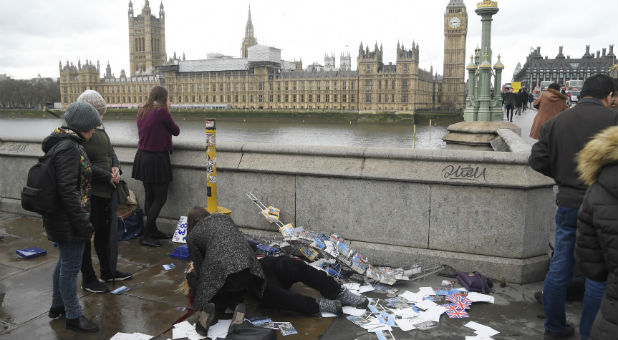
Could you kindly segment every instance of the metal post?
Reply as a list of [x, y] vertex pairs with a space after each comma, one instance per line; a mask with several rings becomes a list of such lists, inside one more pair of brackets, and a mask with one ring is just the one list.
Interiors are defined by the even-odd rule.
[[413, 149], [415, 149], [415, 145], [416, 133], [416, 126], [414, 123], [413, 128]]
[[216, 126], [215, 119], [207, 119], [205, 125], [207, 156], [206, 172], [207, 188], [207, 203], [206, 210], [210, 213], [223, 213], [229, 215], [231, 214], [231, 210], [218, 206], [217, 202], [216, 159]]

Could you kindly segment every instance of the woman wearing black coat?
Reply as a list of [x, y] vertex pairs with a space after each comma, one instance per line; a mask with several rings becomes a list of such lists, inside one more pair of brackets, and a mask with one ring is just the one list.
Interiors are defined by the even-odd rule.
[[[580, 177], [589, 187], [579, 211], [575, 254], [581, 271], [591, 280], [602, 282], [606, 280], [606, 289], [589, 338], [594, 340], [611, 339], [615, 340], [618, 336], [618, 127], [614, 126], [606, 129], [600, 133], [584, 147], [577, 157]], [[581, 339], [586, 339], [584, 334]]]
[[65, 113], [66, 127], [58, 128], [43, 141], [42, 147], [47, 157], [51, 157], [54, 171], [57, 196], [61, 207], [58, 211], [43, 216], [43, 224], [49, 240], [57, 243], [59, 252], [58, 261], [53, 273], [53, 288], [52, 303], [49, 313], [49, 318], [58, 318], [65, 315], [67, 329], [88, 332], [98, 332], [98, 326], [83, 316], [77, 295], [77, 277], [80, 270], [85, 243], [90, 242], [93, 230], [89, 217], [91, 184], [93, 177], [98, 178], [104, 174], [93, 171], [83, 145], [94, 133], [95, 127], [101, 124], [99, 113], [88, 103], [71, 103]]

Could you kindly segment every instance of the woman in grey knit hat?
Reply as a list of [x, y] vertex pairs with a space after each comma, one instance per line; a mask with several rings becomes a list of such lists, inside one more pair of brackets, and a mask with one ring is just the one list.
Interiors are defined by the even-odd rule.
[[54, 173], [57, 196], [61, 208], [53, 213], [43, 215], [43, 224], [49, 240], [57, 243], [59, 252], [58, 260], [52, 276], [53, 288], [51, 307], [48, 314], [50, 318], [59, 318], [66, 315], [66, 327], [71, 330], [87, 332], [98, 332], [98, 326], [83, 315], [77, 295], [77, 277], [81, 266], [83, 251], [86, 243], [89, 243], [93, 232], [93, 227], [89, 219], [91, 186], [92, 179], [99, 180], [105, 175], [92, 168], [83, 144], [94, 135], [96, 126], [101, 124], [100, 116], [96, 109], [87, 103], [71, 103], [65, 113], [66, 126], [55, 129], [43, 142], [42, 147], [46, 158], [50, 158]]
[[[102, 124], [95, 129], [96, 133], [84, 145], [87, 154], [92, 166], [105, 174], [105, 179], [101, 181], [93, 181], [92, 186], [91, 209], [90, 220], [94, 228], [94, 247], [98, 256], [101, 276], [102, 280], [108, 282], [124, 280], [132, 277], [132, 273], [124, 273], [116, 269], [118, 252], [117, 221], [116, 211], [117, 201], [115, 186], [119, 183], [121, 171], [119, 162], [107, 133]], [[107, 285], [99, 281], [95, 272], [92, 262], [91, 246], [88, 242], [85, 247], [82, 263], [82, 289], [96, 293], [109, 292]], [[99, 113], [102, 119], [106, 111], [106, 101], [96, 90], [86, 90], [77, 98], [77, 102], [83, 102], [92, 105]]]

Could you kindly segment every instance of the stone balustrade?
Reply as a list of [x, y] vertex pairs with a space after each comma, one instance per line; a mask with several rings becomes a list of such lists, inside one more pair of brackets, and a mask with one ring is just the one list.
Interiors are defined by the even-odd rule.
[[[542, 280], [548, 263], [547, 250], [549, 228], [553, 223], [554, 209], [552, 187], [554, 181], [535, 172], [527, 164], [529, 149], [520, 146], [508, 148], [516, 152], [449, 150], [420, 150], [256, 144], [242, 144], [219, 144], [217, 148], [217, 180], [219, 205], [231, 209], [234, 220], [248, 233], [275, 236], [277, 228], [263, 219], [245, 193], [252, 192], [267, 204], [280, 208], [282, 221], [309, 229], [338, 234], [352, 242], [352, 246], [367, 255], [372, 263], [398, 266], [418, 263], [446, 263], [461, 271], [477, 270], [495, 279], [519, 283]], [[162, 211], [159, 225], [172, 230], [178, 218], [194, 205], [206, 206], [205, 148], [202, 143], [176, 144], [172, 159], [174, 180], [170, 188], [167, 202]], [[42, 154], [39, 140], [3, 140], [0, 145], [0, 210], [24, 213], [18, 200], [29, 168]], [[129, 178], [136, 145], [131, 143], [118, 143], [114, 148], [122, 164], [123, 176], [142, 202], [143, 189], [140, 183]], [[517, 143], [519, 136], [502, 130], [507, 145]]]

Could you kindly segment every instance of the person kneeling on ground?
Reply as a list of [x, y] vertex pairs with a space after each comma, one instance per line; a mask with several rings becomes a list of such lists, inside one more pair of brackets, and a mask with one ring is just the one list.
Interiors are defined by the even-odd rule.
[[209, 214], [204, 208], [194, 207], [189, 210], [187, 225], [188, 230], [186, 239], [190, 258], [194, 266], [193, 286], [194, 298], [192, 305], [193, 309], [200, 311], [199, 320], [196, 324], [196, 331], [203, 336], [207, 335], [209, 326], [215, 323], [215, 315], [221, 315], [227, 307], [234, 308], [232, 325], [241, 324], [244, 319], [245, 307], [244, 303], [245, 293], [251, 288], [259, 297], [263, 294], [265, 286], [265, 275], [254, 254], [242, 234], [229, 216], [222, 214]]
[[[234, 245], [228, 243], [228, 248], [237, 247], [234, 256], [244, 255], [247, 248], [253, 260], [259, 264], [262, 276], [257, 275], [251, 280], [247, 280], [253, 284], [247, 288], [266, 307], [296, 312], [308, 315], [315, 315], [322, 312], [329, 312], [342, 315], [342, 306], [352, 306], [360, 308], [366, 308], [369, 300], [363, 296], [353, 294], [322, 271], [314, 268], [302, 261], [286, 256], [266, 257], [257, 262], [254, 250], [234, 224], [230, 217], [218, 214], [210, 215], [204, 208], [194, 207], [188, 212], [188, 233], [187, 242], [191, 259], [194, 258], [191, 249], [201, 247], [195, 243], [198, 239], [194, 233], [199, 228], [204, 228], [205, 224], [224, 223], [226, 228], [234, 227], [234, 241], [239, 241]], [[206, 279], [200, 276], [199, 268], [205, 265], [195, 263], [190, 263], [183, 289], [185, 293], [193, 292], [194, 298], [193, 305], [195, 310], [200, 310], [198, 296], [203, 296], [201, 282]], [[319, 291], [324, 298], [314, 298], [292, 292], [288, 290], [295, 282], [301, 282]], [[219, 238], [226, 237], [220, 233], [210, 235], [210, 242], [221, 244]], [[217, 310], [214, 314], [220, 314], [230, 304], [224, 305], [213, 300]], [[232, 325], [237, 318], [237, 314], [235, 310]], [[240, 234], [243, 239], [238, 239], [236, 233]], [[259, 276], [263, 281], [256, 280]]]

